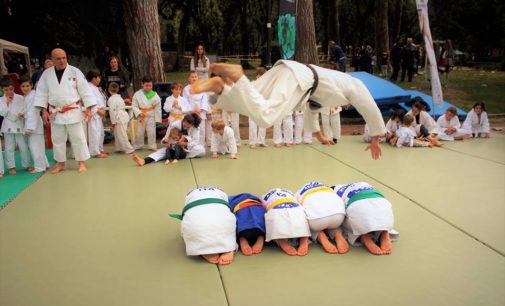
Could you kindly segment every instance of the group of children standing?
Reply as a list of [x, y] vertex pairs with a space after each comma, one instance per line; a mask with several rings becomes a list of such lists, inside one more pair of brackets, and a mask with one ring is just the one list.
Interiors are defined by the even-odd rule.
[[338, 185], [330, 187], [318, 182], [308, 182], [295, 193], [288, 190], [276, 188], [271, 190], [261, 197], [246, 193], [229, 196], [217, 187], [201, 187], [188, 193], [181, 215], [171, 214], [174, 218], [181, 220], [181, 233], [186, 246], [186, 255], [191, 256], [200, 255], [210, 263], [223, 265], [231, 263], [235, 252], [239, 246], [243, 254], [247, 256], [261, 253], [265, 242], [273, 241], [289, 256], [304, 256], [308, 254], [310, 241], [321, 245], [324, 250], [331, 254], [343, 254], [348, 252], [349, 244], [353, 246], [363, 244], [373, 255], [386, 255], [392, 252], [391, 242], [400, 235], [393, 228], [394, 220], [392, 206], [382, 193], [369, 184], [362, 182]]
[[[490, 127], [488, 118], [484, 103], [482, 102], [475, 103], [471, 110], [468, 114], [463, 124], [460, 123], [456, 108], [450, 106], [444, 114], [435, 121], [425, 110], [425, 106], [422, 102], [422, 98], [414, 98], [412, 109], [406, 113], [401, 109], [396, 110], [386, 124], [387, 133], [381, 141], [386, 141], [399, 148], [404, 147], [430, 147], [443, 145], [440, 141], [447, 141], [462, 140], [481, 137], [486, 138], [490, 138]], [[363, 140], [370, 143], [370, 137], [368, 133], [366, 125]]]

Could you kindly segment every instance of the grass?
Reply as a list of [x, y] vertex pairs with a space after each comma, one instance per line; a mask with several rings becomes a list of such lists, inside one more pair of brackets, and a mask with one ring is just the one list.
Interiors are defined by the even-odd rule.
[[[499, 71], [474, 70], [468, 69], [459, 69], [451, 71], [447, 80], [445, 75], [441, 75], [444, 99], [466, 111], [469, 111], [475, 102], [483, 101], [485, 104], [489, 114], [505, 113], [505, 72]], [[396, 84], [405, 89], [414, 89], [431, 95], [431, 90], [423, 75], [414, 76], [413, 83], [402, 82]], [[187, 84], [187, 72], [171, 72], [166, 74], [167, 81], [172, 82], [179, 82], [183, 84]], [[250, 79], [254, 79], [255, 70], [246, 70], [245, 73]]]

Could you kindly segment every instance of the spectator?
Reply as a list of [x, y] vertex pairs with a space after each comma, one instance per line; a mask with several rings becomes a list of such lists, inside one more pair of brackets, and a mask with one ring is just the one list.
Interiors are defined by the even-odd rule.
[[[109, 67], [104, 73], [102, 84], [102, 88], [109, 88], [110, 84], [114, 83], [118, 84], [119, 88], [119, 93], [123, 99], [129, 98], [129, 95], [127, 89], [129, 85], [130, 81], [128, 76], [126, 72], [122, 70], [120, 66], [118, 56], [111, 56], [109, 62]], [[107, 91], [107, 97], [112, 96]]]
[[402, 64], [402, 74], [401, 81], [403, 82], [405, 80], [405, 76], [406, 72], [408, 76], [408, 82], [412, 82], [412, 79], [416, 62], [418, 62], [418, 56], [419, 58], [417, 46], [413, 43], [413, 39], [409, 37], [406, 45], [403, 49], [401, 54]]

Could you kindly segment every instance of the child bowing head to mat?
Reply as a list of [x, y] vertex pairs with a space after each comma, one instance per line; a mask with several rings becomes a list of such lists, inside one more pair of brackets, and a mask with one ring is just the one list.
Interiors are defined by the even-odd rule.
[[311, 235], [309, 225], [307, 221], [303, 207], [298, 202], [292, 191], [276, 188], [266, 193], [262, 198], [262, 202], [267, 211], [265, 215], [266, 233], [266, 242], [274, 240], [285, 253], [291, 256], [305, 256], [308, 252], [308, 240]]
[[346, 218], [344, 222], [344, 231], [350, 244], [354, 246], [359, 245], [360, 241], [373, 255], [389, 255], [392, 251], [391, 241], [396, 240], [399, 234], [393, 229], [394, 219], [391, 203], [385, 198], [381, 192], [373, 188], [370, 184], [363, 182], [358, 182], [334, 186], [333, 188], [338, 196], [342, 198], [345, 204], [346, 210]]
[[184, 240], [186, 248], [186, 255], [191, 256], [200, 255], [210, 263], [224, 265], [230, 264], [233, 260], [235, 251], [237, 250], [236, 235], [236, 218], [229, 206], [228, 197], [225, 192], [218, 188], [214, 187], [200, 187], [189, 192], [185, 200], [185, 204], [181, 215], [171, 214], [170, 216], [181, 220], [181, 234]]
[[229, 203], [231, 208], [237, 219], [237, 236], [242, 253], [246, 256], [248, 256], [261, 253], [264, 245], [266, 229], [265, 228], [265, 216], [266, 210], [262, 205], [261, 201], [258, 197], [248, 193], [242, 193], [229, 197]]
[[[303, 186], [296, 194], [297, 201], [303, 206], [311, 232], [312, 240], [320, 243], [326, 252], [334, 254], [339, 253], [343, 254], [349, 251], [349, 246], [342, 233], [339, 229], [343, 222], [345, 217], [345, 207], [341, 198], [329, 187], [318, 182], [309, 182]], [[331, 237], [335, 242], [335, 246], [330, 240], [325, 231], [329, 231], [332, 233]]]

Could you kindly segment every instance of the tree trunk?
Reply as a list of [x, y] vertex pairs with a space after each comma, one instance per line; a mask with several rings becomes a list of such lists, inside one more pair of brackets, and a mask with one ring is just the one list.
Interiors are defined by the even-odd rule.
[[297, 3], [296, 30], [296, 46], [295, 59], [299, 62], [307, 64], [319, 64], [316, 41], [315, 30], [315, 26], [313, 14], [313, 0], [298, 0]]
[[191, 5], [187, 4], [184, 8], [183, 12], [183, 16], [180, 22], [178, 32], [177, 45], [177, 49], [176, 60], [173, 69], [175, 71], [185, 71], [184, 58], [185, 46], [186, 44], [187, 30], [191, 15]]
[[[241, 40], [241, 55], [249, 57], [250, 49], [249, 42], [250, 44], [251, 37], [250, 33], [251, 29], [248, 28], [249, 9], [247, 0], [240, 0], [240, 18]], [[253, 68], [250, 64], [247, 59], [241, 59], [240, 62], [244, 70], [245, 69], [251, 69]]]
[[393, 42], [398, 42], [398, 41], [400, 37], [401, 29], [401, 24], [403, 12], [403, 4], [404, 0], [396, 0], [395, 11], [394, 10], [395, 13], [393, 21], [392, 37], [391, 37]]
[[154, 82], [164, 82], [165, 78], [161, 53], [160, 38], [160, 27], [158, 13], [158, 0], [126, 0], [123, 2], [125, 15], [125, 22], [127, 38], [130, 54], [132, 77], [135, 88], [140, 88], [141, 80], [144, 75], [148, 75], [152, 76]]
[[388, 18], [388, 0], [376, 0], [375, 3], [376, 7], [375, 14], [375, 32], [376, 30], [375, 36], [376, 42], [375, 46], [377, 59], [380, 59], [382, 52], [387, 52], [389, 55], [389, 41]]
[[340, 34], [339, 11], [339, 0], [328, 0], [328, 39], [331, 40], [335, 41], [337, 44], [342, 45], [342, 43], [340, 38]]

